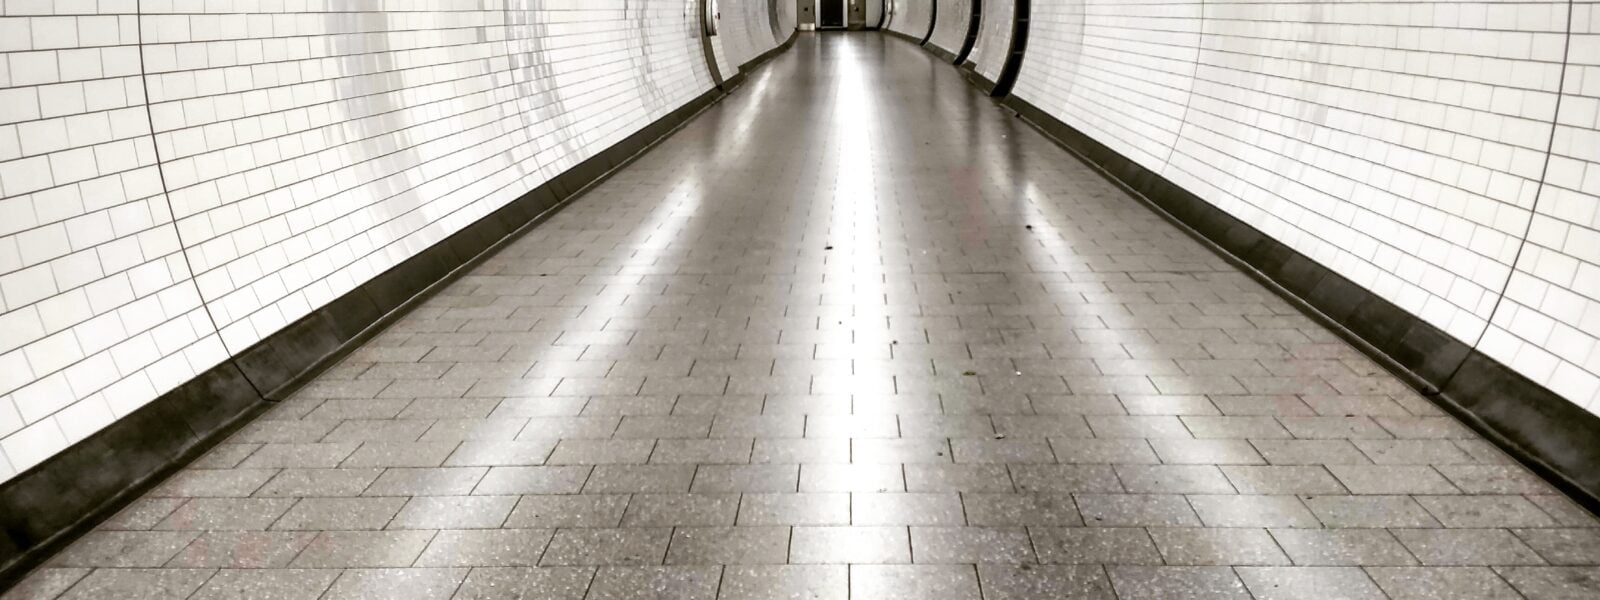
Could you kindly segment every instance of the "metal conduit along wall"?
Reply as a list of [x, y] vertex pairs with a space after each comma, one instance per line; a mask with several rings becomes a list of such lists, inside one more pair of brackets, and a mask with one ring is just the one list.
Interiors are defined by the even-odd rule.
[[[11, 568], [183, 460], [269, 401], [281, 399], [309, 375], [437, 282], [657, 140], [716, 97], [702, 41], [705, 11], [700, 0], [614, 0], [550, 6], [530, 0], [494, 0], [465, 7], [354, 12], [346, 5], [284, 7], [264, 4], [121, 3], [5, 3], [0, 88], [0, 572], [0, 587]], [[754, 57], [777, 46], [763, 1], [723, 0], [723, 9], [761, 24], [740, 52]]]
[[[1058, 0], [1033, 3], [1027, 57], [1006, 103], [1332, 322], [1449, 409], [1592, 503], [1600, 488], [1600, 271], [1600, 12], [1590, 3], [1551, 1], [1506, 5], [1489, 2], [1429, 2], [1427, 11], [1400, 4], [1184, 2]], [[1400, 42], [1373, 46], [1376, 31]]]

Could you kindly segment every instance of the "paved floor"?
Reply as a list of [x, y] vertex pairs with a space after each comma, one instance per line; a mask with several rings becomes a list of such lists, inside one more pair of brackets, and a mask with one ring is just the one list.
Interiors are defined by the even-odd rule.
[[298, 394], [56, 558], [7, 598], [745, 598], [1517, 598], [1600, 598], [1600, 532], [1594, 519], [1323, 329], [1140, 206], [967, 86], [953, 68], [901, 40], [866, 34], [805, 36], [725, 102], [421, 307]]

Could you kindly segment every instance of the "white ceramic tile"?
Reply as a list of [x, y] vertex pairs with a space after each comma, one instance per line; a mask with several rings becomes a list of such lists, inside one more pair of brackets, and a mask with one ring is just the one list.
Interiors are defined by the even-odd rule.
[[968, 59], [973, 65], [974, 71], [991, 81], [997, 81], [1011, 50], [1012, 38], [1015, 22], [1015, 0], [988, 0], [981, 3], [982, 15], [979, 25], [979, 33]]
[[893, 0], [887, 27], [891, 30], [911, 37], [920, 40], [927, 36], [933, 24], [934, 10], [933, 2], [937, 0]]
[[[1572, 42], [1553, 155], [1548, 157], [1568, 27], [1566, 2], [1508, 5], [1490, 2], [1406, 4], [1069, 1], [1034, 3], [1025, 67], [1014, 93], [1128, 157], [1468, 344], [1478, 343], [1485, 352], [1578, 403], [1595, 408], [1597, 323], [1581, 319], [1597, 295], [1578, 292], [1580, 273], [1599, 262], [1600, 244], [1570, 241], [1569, 231], [1595, 229], [1597, 190], [1585, 182], [1600, 152], [1594, 117], [1595, 92], [1584, 83], [1596, 60], [1592, 7], [1575, 5]], [[1546, 224], [1531, 223], [1535, 198]]]
[[927, 44], [945, 50], [953, 55], [959, 53], [964, 43], [970, 27], [971, 0], [938, 0], [933, 33]]

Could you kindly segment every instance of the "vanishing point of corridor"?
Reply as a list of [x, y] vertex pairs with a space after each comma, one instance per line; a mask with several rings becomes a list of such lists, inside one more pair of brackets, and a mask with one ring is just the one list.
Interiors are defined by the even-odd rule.
[[737, 598], [741, 599], [1342, 598], [1594, 598], [1600, 542], [1593, 517], [1351, 347], [965, 83], [958, 71], [910, 43], [882, 35], [807, 34], [685, 127], [433, 296], [307, 385], [31, 573], [10, 598]]

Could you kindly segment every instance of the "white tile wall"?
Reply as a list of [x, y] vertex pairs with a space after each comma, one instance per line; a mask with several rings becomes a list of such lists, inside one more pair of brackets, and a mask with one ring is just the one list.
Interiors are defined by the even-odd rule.
[[798, 26], [798, 3], [792, 0], [774, 0], [777, 17], [777, 42], [781, 43], [788, 40]]
[[255, 0], [51, 2], [0, 0], [0, 481], [13, 476], [515, 198], [710, 89], [695, 0], [408, 0], [377, 4], [264, 2]]
[[1176, 143], [1193, 80], [1199, 30], [1200, 1], [1196, 0], [1169, 2], [1162, 0], [1074, 0], [1063, 2], [1036, 2], [1031, 5], [1028, 55], [1013, 93], [1064, 120], [1117, 151], [1146, 166], [1159, 169]]
[[226, 358], [190, 277], [163, 190], [140, 75], [139, 30], [133, 2], [39, 2], [0, 0], [0, 480], [26, 469]]
[[882, 22], [884, 16], [885, 0], [855, 0], [863, 4], [863, 16], [864, 26], [869, 28], [876, 27]]
[[932, 24], [934, 0], [893, 0], [890, 9], [890, 20], [887, 27], [892, 31], [897, 32], [919, 40], [928, 34]]
[[[1573, 3], [1571, 54], [1552, 157], [1548, 154], [1568, 31], [1567, 2], [1194, 2], [1160, 3], [1093, 0], [1035, 2], [1027, 57], [1015, 94], [1470, 345], [1482, 338], [1485, 352], [1595, 411], [1600, 357], [1595, 350], [1600, 320], [1595, 264], [1600, 263], [1596, 113], [1599, 56], [1593, 2]], [[1510, 293], [1495, 311], [1508, 278]], [[1550, 175], [1540, 192], [1548, 155]]]
[[771, 6], [764, 0], [745, 2], [724, 2], [721, 6], [722, 17], [719, 27], [719, 36], [728, 61], [734, 67], [732, 71], [724, 72], [724, 76], [731, 76], [737, 69], [775, 47], [781, 42], [775, 38], [771, 23]]
[[938, 3], [933, 34], [929, 39], [928, 44], [937, 47], [953, 54], [959, 53], [963, 46], [971, 23], [971, 0], [936, 0]]
[[974, 71], [991, 81], [997, 81], [1011, 49], [1015, 15], [1015, 0], [986, 0], [981, 4], [982, 15], [979, 27], [979, 35], [968, 58], [973, 65]]
[[1517, 261], [1505, 298], [1496, 310], [1480, 348], [1489, 355], [1594, 412], [1600, 412], [1600, 290], [1600, 3], [1573, 4], [1571, 39], [1551, 155], [1526, 242]]

